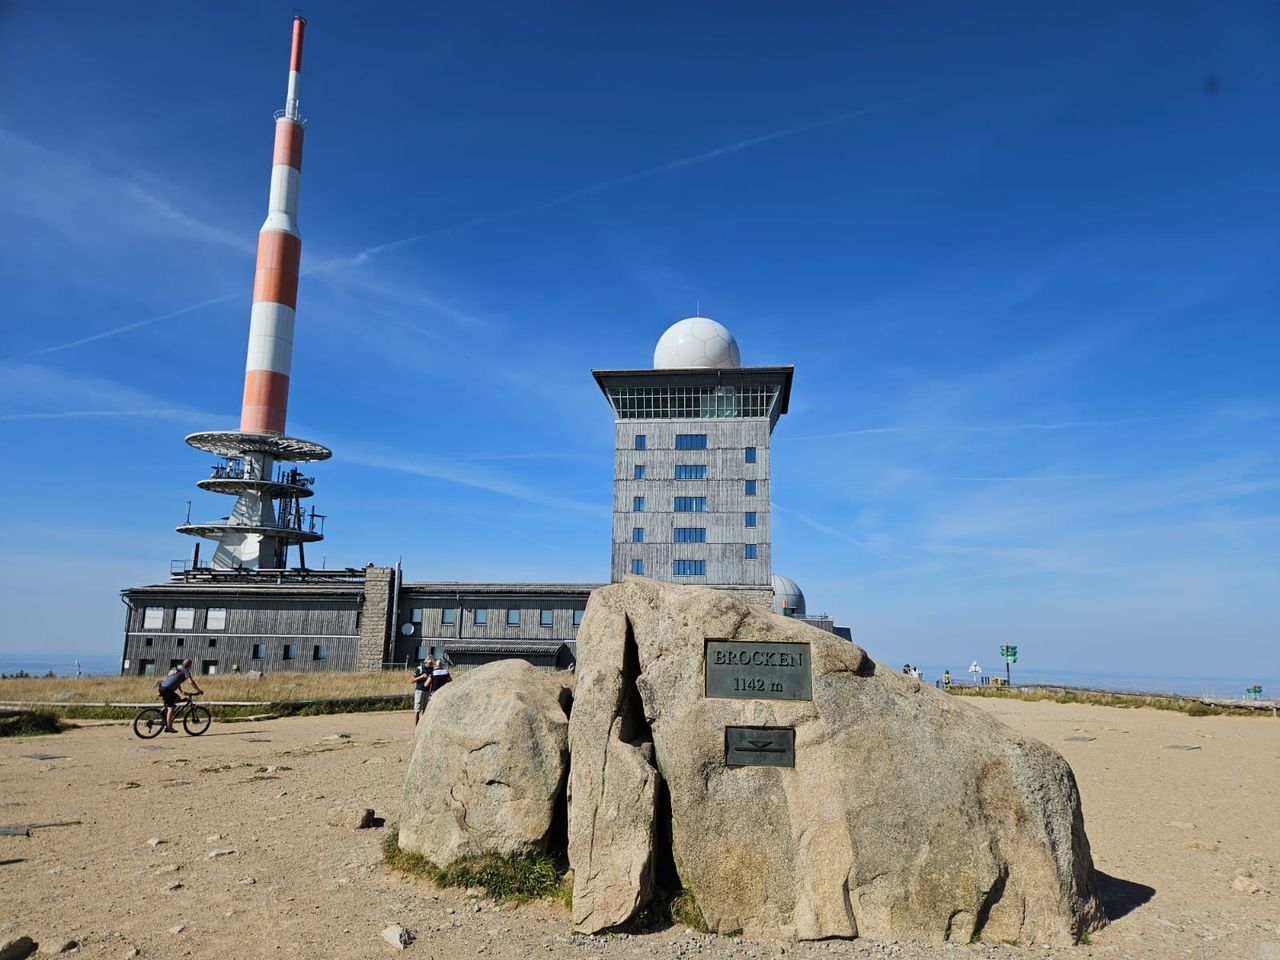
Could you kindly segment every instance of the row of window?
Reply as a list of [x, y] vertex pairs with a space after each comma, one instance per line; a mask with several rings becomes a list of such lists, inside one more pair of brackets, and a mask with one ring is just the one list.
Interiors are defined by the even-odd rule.
[[[675, 465], [674, 480], [700, 480], [707, 479], [707, 465], [687, 465]], [[757, 481], [753, 479], [744, 480], [744, 495], [749, 496], [755, 496], [757, 489]], [[634, 469], [634, 479], [639, 480], [646, 479], [646, 466], [642, 464], [635, 464]]]
[[[298, 643], [284, 643], [282, 649], [281, 660], [293, 660], [298, 658]], [[312, 648], [311, 660], [316, 661], [323, 661], [327, 659], [327, 647], [323, 644], [314, 644]], [[255, 661], [265, 660], [266, 655], [266, 643], [256, 643], [252, 645], [251, 659]]]
[[[706, 528], [684, 528], [678, 527], [673, 529], [672, 542], [677, 543], [706, 543]], [[632, 533], [632, 542], [638, 544], [645, 542], [645, 531], [643, 527], [634, 527]], [[747, 554], [746, 559], [755, 559], [755, 544], [747, 544]], [[746, 526], [751, 527], [755, 526], [754, 514], [748, 512]]]
[[[554, 610], [549, 608], [539, 609], [539, 626], [549, 627], [554, 625]], [[441, 625], [456, 625], [457, 608], [441, 608]], [[507, 608], [505, 623], [510, 626], [519, 626], [521, 622], [521, 610], [517, 608]], [[473, 611], [473, 624], [478, 625], [487, 625], [489, 610], [478, 608]], [[410, 612], [410, 622], [419, 625], [423, 622], [424, 608], [413, 608]], [[577, 608], [572, 611], [572, 622], [575, 627], [581, 624], [584, 609]]]
[[[707, 434], [677, 434], [675, 438], [675, 449], [707, 449]], [[751, 446], [744, 448], [744, 463], [757, 463], [757, 447]], [[647, 450], [647, 434], [636, 434], [634, 438], [634, 450]], [[636, 479], [643, 479], [643, 467], [638, 467]]]
[[[180, 607], [175, 609], [173, 630], [190, 630], [195, 628], [196, 607]], [[143, 630], [161, 630], [163, 625], [165, 607], [146, 607], [144, 611]], [[227, 608], [207, 608], [205, 630], [224, 630], [226, 626]]]
[[[673, 560], [672, 576], [706, 576], [706, 560]], [[631, 574], [644, 576], [644, 559], [635, 557], [631, 562]], [[744, 544], [744, 560], [757, 560], [757, 544]]]
[[[282, 659], [287, 660], [298, 659], [298, 643], [284, 643], [282, 651]], [[266, 643], [253, 643], [251, 653], [251, 660], [265, 660], [266, 648]], [[327, 659], [327, 646], [323, 644], [313, 644], [312, 649], [312, 660], [322, 661]], [[217, 648], [217, 638], [207, 638], [208, 648]], [[184, 647], [184, 638], [178, 637], [175, 641], [175, 647], [180, 648]], [[153, 638], [146, 638], [144, 646], [149, 647], [153, 646]], [[179, 661], [173, 660], [171, 666], [176, 665]]]
[[[706, 512], [706, 497], [677, 496], [673, 498], [673, 512]], [[745, 511], [744, 516], [744, 527], [753, 528], [757, 526], [757, 511]], [[645, 512], [645, 497], [636, 495], [633, 499], [633, 513]]]

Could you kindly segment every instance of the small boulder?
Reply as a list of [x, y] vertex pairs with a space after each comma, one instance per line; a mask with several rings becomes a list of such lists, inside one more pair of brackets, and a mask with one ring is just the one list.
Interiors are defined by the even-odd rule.
[[0, 942], [0, 960], [23, 960], [37, 950], [37, 943], [27, 936], [20, 936]]
[[545, 852], [561, 798], [568, 766], [568, 708], [571, 701], [570, 680], [564, 675], [539, 670], [524, 660], [513, 659], [489, 663], [466, 672], [434, 696], [419, 728], [404, 787], [399, 832], [399, 845], [443, 866], [463, 856], [484, 854], [515, 855]]
[[235, 855], [238, 851], [234, 849], [227, 848], [225, 849], [214, 849], [208, 852], [207, 858], [211, 860], [218, 859], [223, 857]]
[[413, 942], [415, 938], [413, 934], [398, 924], [391, 924], [384, 928], [381, 934], [383, 940], [397, 950], [403, 950]]
[[374, 825], [375, 813], [372, 808], [358, 807], [342, 807], [331, 810], [327, 819], [329, 825], [335, 827], [355, 830], [366, 829]]

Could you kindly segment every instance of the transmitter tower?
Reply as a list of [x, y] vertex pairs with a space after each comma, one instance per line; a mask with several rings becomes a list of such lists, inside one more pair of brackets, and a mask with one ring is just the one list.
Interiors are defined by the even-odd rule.
[[[298, 566], [305, 567], [304, 545], [323, 539], [323, 516], [302, 506], [312, 495], [314, 478], [303, 475], [296, 465], [329, 459], [331, 451], [317, 443], [286, 436], [285, 426], [294, 334], [301, 246], [297, 217], [304, 125], [298, 100], [305, 18], [293, 17], [291, 54], [285, 107], [275, 113], [275, 140], [268, 213], [259, 235], [240, 430], [236, 431], [204, 431], [186, 437], [188, 445], [219, 457], [210, 476], [197, 484], [203, 490], [237, 497], [230, 514], [221, 520], [202, 523], [185, 522], [177, 531], [218, 542], [211, 564], [214, 569], [281, 569], [288, 566], [288, 548], [298, 547]], [[200, 565], [197, 545], [192, 566]]]

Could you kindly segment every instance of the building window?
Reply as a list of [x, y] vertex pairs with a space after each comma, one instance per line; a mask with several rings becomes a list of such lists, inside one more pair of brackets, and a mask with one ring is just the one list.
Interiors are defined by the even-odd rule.
[[507, 609], [506, 614], [506, 624], [509, 626], [519, 626], [521, 611], [518, 609]]
[[297, 658], [297, 645], [294, 643], [284, 643], [282, 658], [284, 660], [292, 660]]
[[692, 497], [674, 497], [674, 512], [705, 512], [706, 508], [706, 496]]
[[707, 435], [703, 434], [677, 434], [675, 440], [675, 449], [707, 449]]
[[644, 527], [635, 527], [632, 532], [632, 543], [644, 543]]
[[701, 543], [706, 542], [706, 528], [682, 528], [678, 527], [673, 529], [673, 542], [680, 543]]
[[637, 559], [639, 558], [631, 560], [631, 573], [634, 575], [638, 575], [642, 576], [644, 573], [644, 564], [643, 559]]
[[757, 522], [756, 521], [757, 515], [755, 511], [749, 511], [744, 514], [744, 523], [746, 527], [753, 528], [757, 526]]
[[573, 609], [573, 618], [572, 622], [574, 627], [580, 626], [583, 617], [584, 609]]
[[195, 614], [195, 608], [191, 607], [180, 607], [175, 609], [174, 625], [173, 629], [189, 630], [194, 628]]
[[745, 463], [757, 463], [757, 448], [753, 446], [745, 448], [744, 452], [745, 456]]
[[744, 496], [756, 496], [756, 485], [757, 481], [754, 479], [749, 479], [744, 482]]
[[207, 644], [210, 649], [213, 649], [217, 647], [217, 638], [212, 638], [208, 638], [208, 644]]
[[313, 661], [325, 661], [327, 658], [327, 647], [322, 644], [313, 645], [312, 658]]
[[207, 610], [206, 623], [206, 629], [211, 630], [221, 630], [225, 629], [226, 625], [227, 612], [226, 608], [210, 608]]
[[543, 627], [549, 627], [553, 625], [554, 621], [554, 617], [553, 610], [549, 609], [541, 609], [539, 613], [539, 625]]
[[143, 628], [147, 630], [157, 630], [161, 629], [163, 622], [164, 608], [160, 607], [146, 607], [144, 613], [144, 617]]
[[441, 612], [441, 623], [444, 625], [452, 625], [456, 623], [456, 608], [444, 608]]
[[636, 434], [634, 442], [634, 449], [639, 450], [646, 450], [646, 435], [640, 434]]
[[487, 625], [487, 609], [476, 609], [474, 612], [474, 621], [475, 625]]
[[707, 469], [706, 465], [681, 464], [675, 466], [675, 474], [674, 479], [679, 480], [699, 480], [706, 479], [707, 473]]
[[251, 659], [257, 661], [265, 660], [265, 644], [259, 643], [253, 643], [251, 651]]
[[673, 576], [705, 576], [705, 572], [706, 560], [673, 560]]
[[410, 612], [410, 621], [411, 623], [420, 625], [423, 620], [423, 614], [424, 612], [422, 608], [413, 608]]
[[184, 646], [184, 638], [177, 638], [175, 643], [176, 647], [180, 648]]
[[744, 545], [744, 560], [757, 560], [757, 545], [753, 543]]
[[633, 512], [644, 512], [644, 496], [635, 496], [633, 499]]
[[645, 465], [641, 464], [636, 464], [634, 467], [634, 480], [641, 480], [645, 479]]

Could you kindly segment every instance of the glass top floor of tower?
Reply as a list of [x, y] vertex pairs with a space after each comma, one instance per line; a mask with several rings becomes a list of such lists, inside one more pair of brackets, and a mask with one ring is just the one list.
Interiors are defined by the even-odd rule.
[[724, 418], [767, 418], [771, 429], [788, 409], [794, 366], [769, 367], [606, 370], [594, 370], [593, 375], [619, 420], [672, 420]]

